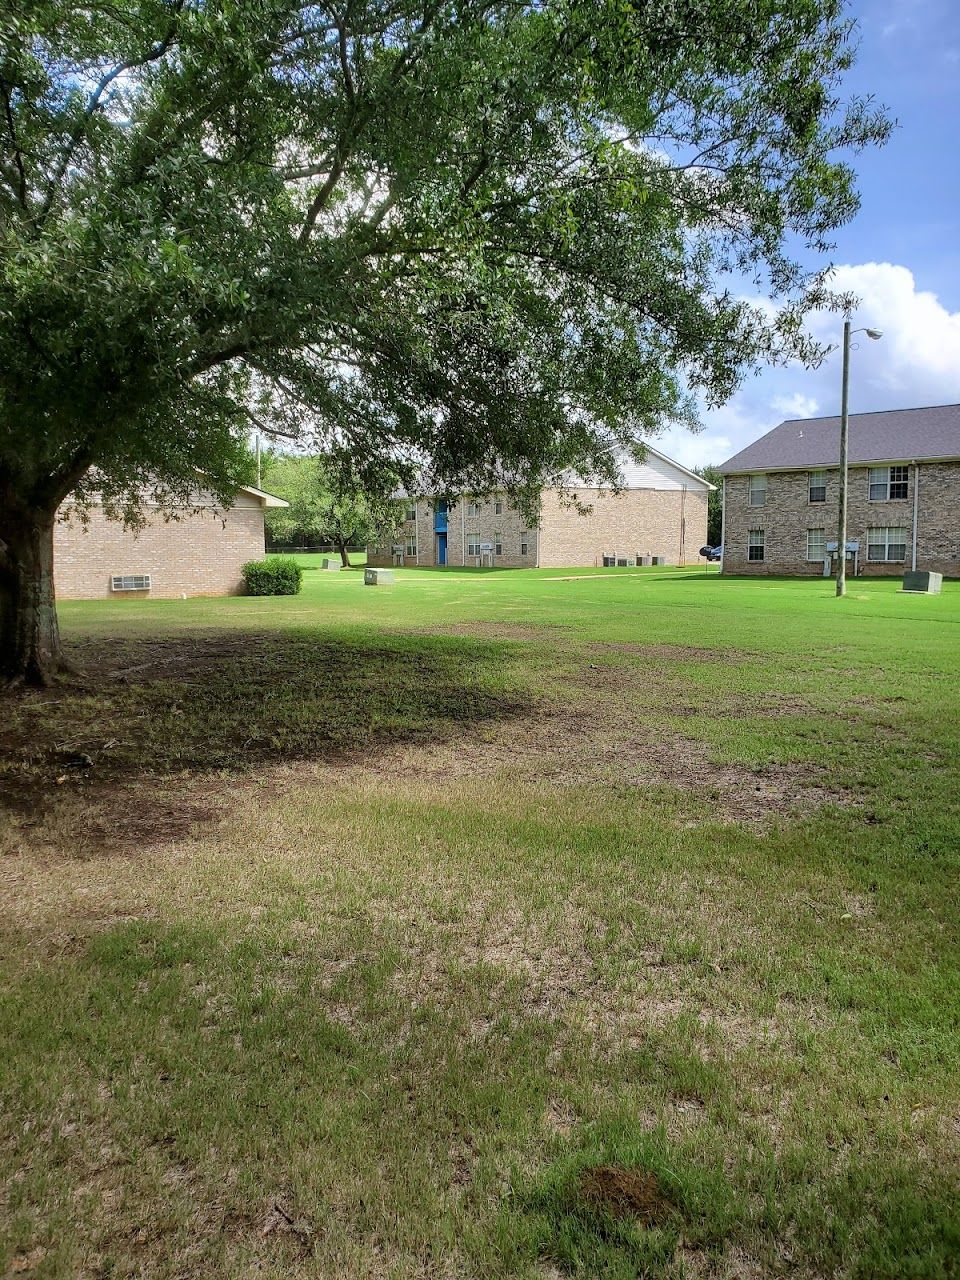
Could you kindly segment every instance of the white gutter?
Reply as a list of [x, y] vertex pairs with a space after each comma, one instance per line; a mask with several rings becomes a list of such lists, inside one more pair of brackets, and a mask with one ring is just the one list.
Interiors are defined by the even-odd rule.
[[464, 495], [460, 494], [461, 518], [461, 565], [465, 568], [465, 506]]
[[919, 461], [913, 460], [914, 474], [914, 491], [913, 514], [912, 547], [912, 556], [911, 567], [914, 572], [917, 568], [918, 519], [919, 489]]
[[720, 572], [723, 573], [723, 557], [725, 552], [726, 534], [725, 528], [726, 520], [726, 502], [725, 497], [726, 481], [726, 477], [724, 474], [722, 482], [721, 541], [721, 548], [722, 548], [720, 564]]

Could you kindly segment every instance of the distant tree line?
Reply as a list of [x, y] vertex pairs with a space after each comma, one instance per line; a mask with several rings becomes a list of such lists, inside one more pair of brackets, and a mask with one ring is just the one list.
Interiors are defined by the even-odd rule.
[[366, 488], [345, 462], [325, 455], [304, 456], [268, 451], [262, 459], [261, 482], [265, 489], [288, 502], [288, 508], [268, 509], [265, 518], [268, 539], [272, 545], [295, 546], [331, 545], [337, 548], [345, 568], [349, 566], [349, 548], [377, 542], [386, 534], [399, 530], [403, 515], [403, 503], [392, 496], [392, 487], [386, 478], [380, 492]]
[[722, 540], [723, 496], [723, 475], [716, 466], [709, 465], [694, 469], [696, 473], [709, 483], [716, 487], [708, 494], [708, 513], [707, 544], [711, 546], [719, 546]]

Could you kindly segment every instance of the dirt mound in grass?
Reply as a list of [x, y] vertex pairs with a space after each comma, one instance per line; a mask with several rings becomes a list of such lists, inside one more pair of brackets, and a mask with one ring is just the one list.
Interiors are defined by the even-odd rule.
[[606, 1213], [620, 1219], [633, 1218], [645, 1226], [660, 1226], [676, 1215], [675, 1207], [664, 1191], [659, 1179], [651, 1172], [608, 1165], [585, 1169], [580, 1176], [577, 1191], [579, 1201], [594, 1211]]

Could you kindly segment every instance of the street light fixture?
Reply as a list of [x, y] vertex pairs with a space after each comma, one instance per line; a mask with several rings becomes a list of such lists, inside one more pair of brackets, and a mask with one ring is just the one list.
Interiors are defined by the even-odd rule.
[[850, 341], [852, 333], [864, 332], [871, 340], [880, 340], [883, 332], [874, 328], [851, 330], [851, 322], [848, 317], [844, 322], [841, 416], [839, 504], [838, 539], [837, 549], [838, 563], [836, 582], [836, 597], [843, 597], [846, 592], [847, 495], [848, 465], [848, 441], [849, 425], [848, 404]]

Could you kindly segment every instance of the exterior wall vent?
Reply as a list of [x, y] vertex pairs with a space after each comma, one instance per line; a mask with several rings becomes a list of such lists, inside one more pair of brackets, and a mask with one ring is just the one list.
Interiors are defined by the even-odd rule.
[[151, 590], [151, 574], [132, 574], [130, 575], [115, 575], [111, 577], [111, 592], [142, 591]]

